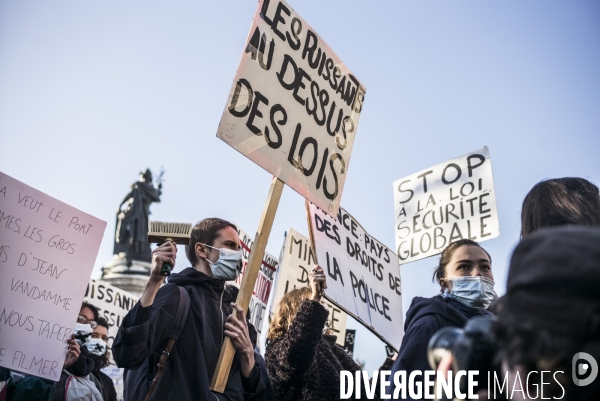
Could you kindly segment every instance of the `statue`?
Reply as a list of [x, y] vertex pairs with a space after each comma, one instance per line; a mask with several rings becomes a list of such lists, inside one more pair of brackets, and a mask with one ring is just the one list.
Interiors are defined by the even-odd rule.
[[162, 178], [164, 171], [162, 170], [157, 179], [157, 185], [153, 184], [152, 172], [148, 169], [144, 172], [140, 174], [140, 180], [131, 186], [131, 191], [126, 195], [117, 212], [117, 219], [114, 248], [114, 255], [125, 253], [126, 260], [130, 262], [134, 260], [151, 262], [151, 250], [150, 245], [147, 241], [148, 225], [150, 211], [149, 208], [151, 203], [156, 202], [160, 202], [160, 198], [162, 185]]

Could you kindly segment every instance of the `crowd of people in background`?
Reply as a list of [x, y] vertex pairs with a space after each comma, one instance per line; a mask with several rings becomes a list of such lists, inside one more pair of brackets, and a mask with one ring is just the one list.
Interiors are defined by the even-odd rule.
[[[256, 333], [241, 307], [235, 303], [237, 289], [225, 284], [240, 274], [241, 249], [236, 227], [224, 219], [210, 218], [195, 224], [186, 254], [192, 266], [170, 277], [166, 286], [160, 273], [163, 263], [175, 264], [178, 248], [169, 241], [153, 250], [151, 275], [141, 299], [124, 319], [112, 347], [116, 364], [124, 369], [124, 400], [336, 400], [340, 393], [340, 372], [362, 369], [338, 344], [326, 325], [328, 312], [320, 300], [328, 285], [323, 270], [318, 264], [309, 274], [309, 287], [292, 290], [283, 297], [269, 326], [264, 360], [259, 351]], [[574, 355], [583, 351], [600, 361], [600, 194], [597, 186], [582, 178], [562, 178], [542, 181], [533, 187], [523, 201], [521, 220], [521, 241], [512, 255], [505, 296], [496, 297], [491, 255], [475, 241], [464, 239], [449, 244], [442, 253], [433, 275], [440, 288], [440, 294], [430, 298], [413, 298], [405, 320], [405, 333], [397, 355], [382, 362], [381, 370], [413, 372], [432, 369], [427, 350], [431, 339], [444, 327], [462, 328], [475, 318], [491, 319], [492, 332], [497, 344], [496, 362], [513, 378], [518, 375], [537, 378], [542, 371], [555, 371], [554, 380], [550, 380], [543, 396], [569, 400], [600, 400], [600, 379], [584, 387], [571, 380], [571, 363]], [[108, 324], [91, 304], [83, 302], [68, 349], [60, 379], [57, 383], [0, 368], [0, 381], [5, 383], [0, 400], [73, 400], [114, 401], [118, 398], [112, 381], [101, 369], [109, 365]], [[229, 337], [236, 351], [224, 392], [218, 394], [209, 389], [225, 336]], [[452, 370], [454, 356], [448, 353], [436, 367], [443, 375]], [[374, 398], [398, 397], [393, 381], [383, 393], [375, 392]], [[527, 388], [511, 397], [515, 399], [535, 398]], [[483, 390], [479, 399], [493, 398]], [[360, 398], [369, 399], [363, 385]]]

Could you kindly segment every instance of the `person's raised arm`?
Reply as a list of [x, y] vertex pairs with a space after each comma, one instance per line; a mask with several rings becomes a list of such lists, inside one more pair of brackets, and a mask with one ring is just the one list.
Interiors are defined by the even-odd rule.
[[147, 283], [143, 294], [139, 301], [142, 307], [146, 307], [151, 306], [154, 302], [155, 297], [165, 278], [161, 274], [162, 267], [165, 262], [174, 266], [176, 257], [177, 249], [176, 245], [172, 242], [166, 242], [153, 250], [152, 255], [152, 265], [150, 277]]
[[321, 298], [322, 289], [326, 288], [326, 279], [322, 268], [316, 266], [309, 274], [309, 280], [312, 291], [310, 298], [303, 301], [295, 315], [287, 332], [273, 343], [271, 351], [272, 358], [267, 355], [267, 364], [269, 371], [278, 372], [276, 376], [271, 376], [273, 381], [282, 378], [299, 378], [311, 367], [316, 354], [318, 345], [322, 338], [323, 332], [328, 316], [328, 311], [319, 302]]
[[112, 347], [113, 356], [119, 367], [124, 367], [128, 369], [137, 369], [143, 362], [149, 353], [153, 352], [160, 343], [167, 338], [176, 314], [177, 303], [179, 299], [179, 291], [177, 285], [169, 284], [161, 288], [164, 277], [160, 273], [163, 263], [175, 264], [175, 257], [177, 250], [175, 244], [168, 242], [156, 248], [152, 254], [152, 265], [151, 274], [143, 294], [138, 303], [128, 313], [123, 320]]

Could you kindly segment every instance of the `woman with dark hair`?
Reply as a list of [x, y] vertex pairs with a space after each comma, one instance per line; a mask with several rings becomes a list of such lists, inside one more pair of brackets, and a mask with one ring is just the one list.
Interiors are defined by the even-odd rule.
[[[427, 358], [427, 346], [431, 338], [440, 328], [448, 326], [463, 327], [469, 318], [481, 315], [492, 315], [487, 309], [496, 296], [491, 268], [491, 256], [477, 243], [468, 239], [462, 239], [452, 243], [445, 248], [441, 255], [439, 263], [433, 275], [433, 279], [439, 283], [441, 294], [430, 298], [414, 297], [407, 313], [405, 323], [405, 332], [397, 358], [392, 368], [392, 377], [396, 371], [406, 371], [407, 378], [413, 370], [425, 371], [430, 369]], [[395, 387], [392, 380], [388, 393], [393, 396]]]
[[97, 325], [93, 330], [91, 337], [87, 339], [85, 345], [89, 353], [89, 357], [93, 359], [96, 364], [92, 373], [101, 384], [101, 389], [99, 389], [102, 395], [104, 401], [117, 401], [117, 396], [114, 384], [111, 378], [100, 370], [101, 369], [110, 365], [110, 355], [108, 349], [108, 334], [109, 326], [107, 320], [102, 317], [98, 317], [96, 321]]
[[[326, 279], [322, 268], [317, 266], [309, 274], [310, 287], [295, 289], [284, 295], [270, 324], [268, 332], [265, 358], [271, 381], [273, 400], [334, 400], [340, 397], [340, 370], [360, 371], [361, 367], [336, 343], [336, 337], [330, 334], [326, 324], [329, 311], [320, 303], [322, 290], [326, 288]], [[364, 400], [368, 399], [363, 386], [361, 393]], [[376, 391], [375, 400], [379, 398], [379, 391]]]
[[535, 185], [526, 196], [523, 202], [521, 216], [521, 238], [525, 237], [544, 227], [570, 225], [600, 227], [600, 192], [597, 186], [582, 178], [570, 177], [544, 180]]

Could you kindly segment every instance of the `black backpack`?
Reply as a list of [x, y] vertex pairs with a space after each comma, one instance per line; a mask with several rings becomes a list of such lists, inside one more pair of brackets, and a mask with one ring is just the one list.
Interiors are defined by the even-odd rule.
[[150, 379], [150, 374], [153, 370], [148, 359], [137, 369], [134, 370], [124, 369], [124, 401], [142, 401], [149, 400], [155, 387], [159, 380], [167, 361], [172, 348], [180, 333], [184, 325], [188, 315], [190, 303], [190, 297], [187, 291], [183, 287], [179, 287], [180, 295], [176, 311], [175, 320], [168, 337], [169, 341], [161, 356], [158, 366], [158, 370], [153, 380]]

